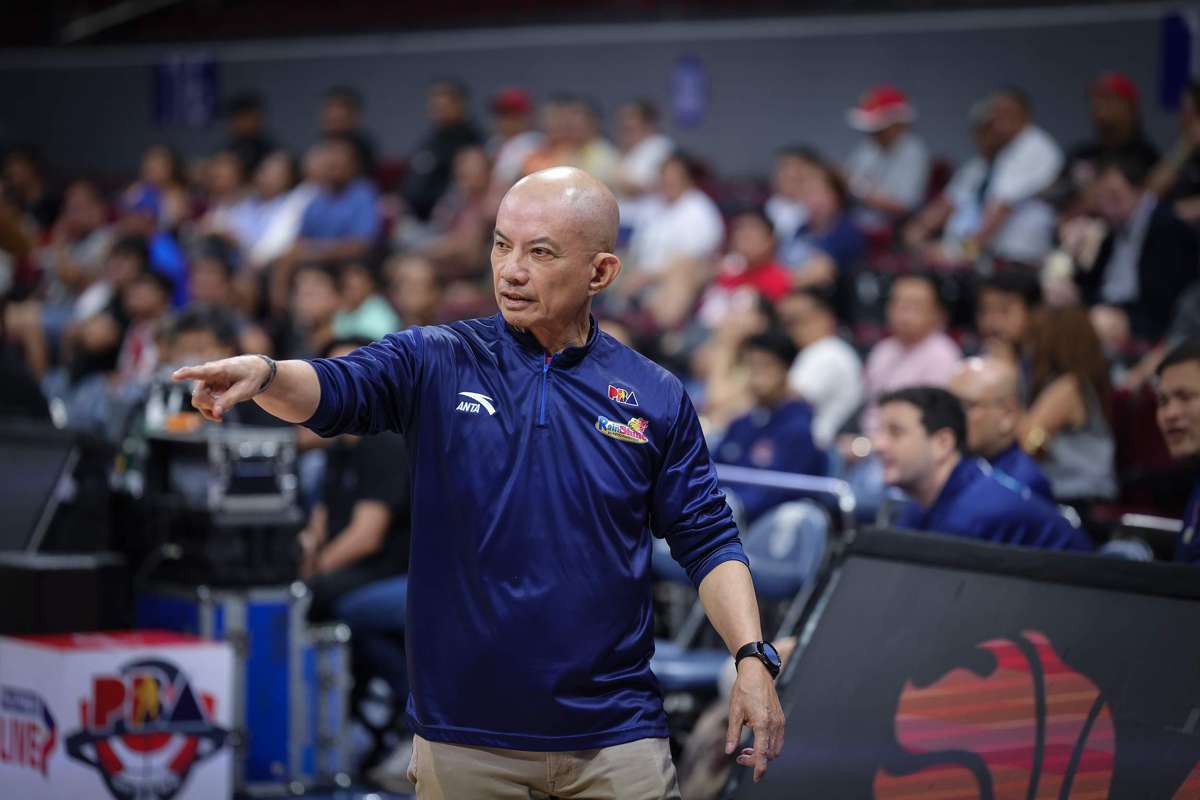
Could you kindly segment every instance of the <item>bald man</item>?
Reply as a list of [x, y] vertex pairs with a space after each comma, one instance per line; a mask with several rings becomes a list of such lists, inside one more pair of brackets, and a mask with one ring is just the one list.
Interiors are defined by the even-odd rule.
[[342, 358], [276, 362], [250, 354], [176, 372], [176, 379], [194, 381], [193, 404], [209, 419], [220, 420], [232, 405], [251, 398], [266, 411], [326, 436], [398, 431], [409, 441], [412, 467], [412, 544], [406, 629], [411, 682], [406, 721], [416, 734], [409, 774], [420, 798], [678, 798], [660, 690], [649, 666], [654, 643], [650, 566], [651, 533], [664, 538], [699, 590], [705, 610], [739, 665], [725, 747], [732, 754], [746, 725], [754, 731], [753, 747], [741, 748], [737, 760], [760, 778], [783, 744], [783, 716], [773, 683], [779, 656], [763, 639], [748, 565], [693, 408], [678, 379], [598, 329], [590, 310], [593, 297], [610, 286], [622, 269], [614, 250], [618, 224], [617, 201], [603, 184], [576, 168], [556, 168], [532, 174], [511, 188], [499, 207], [491, 254], [498, 316], [393, 333]]
[[1002, 358], [966, 358], [951, 378], [949, 389], [961, 400], [967, 419], [967, 446], [972, 453], [987, 460], [992, 466], [1035, 494], [1054, 502], [1050, 483], [1035, 462], [1017, 445], [1017, 429], [1023, 410], [1019, 394], [1019, 375], [1014, 365]]

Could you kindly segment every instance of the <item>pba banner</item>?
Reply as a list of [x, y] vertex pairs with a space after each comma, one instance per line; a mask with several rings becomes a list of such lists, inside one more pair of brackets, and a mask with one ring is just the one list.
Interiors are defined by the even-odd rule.
[[1200, 797], [1200, 570], [1182, 566], [1115, 561], [1096, 556], [1037, 552], [910, 533], [867, 531], [852, 544], [834, 568], [808, 620], [808, 642], [787, 670], [783, 702], [788, 721], [785, 749], [761, 784], [744, 781], [736, 797], [754, 800], [794, 797], [968, 800], [1055, 798], [1059, 800], [1193, 800]]
[[232, 758], [229, 737], [232, 714], [232, 654], [229, 645], [166, 632], [119, 633], [0, 638], [0, 795], [25, 800], [94, 800], [226, 800], [232, 796]]

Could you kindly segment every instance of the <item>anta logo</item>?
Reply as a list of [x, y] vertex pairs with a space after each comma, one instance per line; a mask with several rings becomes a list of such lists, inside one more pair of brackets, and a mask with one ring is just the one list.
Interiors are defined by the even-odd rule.
[[57, 727], [47, 705], [41, 696], [31, 691], [0, 685], [0, 763], [39, 771], [44, 778], [48, 778], [48, 759], [57, 741]]
[[608, 387], [608, 395], [609, 399], [621, 404], [635, 407], [639, 405], [634, 392], [630, 389], [615, 386], [610, 384]]
[[490, 416], [495, 414], [494, 400], [490, 397], [479, 393], [462, 391], [458, 395], [469, 399], [460, 401], [456, 407], [456, 411], [474, 414], [479, 414], [482, 409]]
[[215, 755], [224, 745], [229, 732], [215, 725], [215, 697], [195, 690], [184, 672], [168, 661], [150, 658], [132, 661], [123, 666], [117, 674], [94, 676], [91, 696], [80, 699], [80, 729], [65, 739], [68, 756], [96, 769], [112, 797], [121, 800], [169, 800], [180, 792], [195, 765]]
[[874, 797], [879, 800], [926, 797], [975, 799], [992, 798], [1057, 798], [1061, 800], [1108, 797], [1115, 759], [1115, 729], [1109, 706], [1095, 684], [1060, 660], [1047, 636], [1032, 630], [1013, 640], [999, 639], [983, 642], [978, 648], [990, 656], [991, 666], [981, 674], [965, 667], [952, 670], [927, 687], [919, 687], [910, 682], [903, 687], [895, 717], [895, 735], [906, 756], [879, 770], [874, 779]]

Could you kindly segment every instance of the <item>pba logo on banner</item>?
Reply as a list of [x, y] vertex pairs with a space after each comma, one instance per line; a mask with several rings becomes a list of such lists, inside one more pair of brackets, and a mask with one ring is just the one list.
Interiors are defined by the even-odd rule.
[[66, 749], [69, 756], [98, 770], [112, 796], [118, 800], [169, 800], [181, 790], [194, 766], [217, 753], [225, 743], [229, 732], [214, 724], [215, 702], [214, 696], [194, 690], [186, 674], [173, 664], [161, 659], [139, 659], [126, 664], [114, 675], [94, 675], [91, 696], [80, 700], [81, 729], [65, 738]]
[[25, 689], [0, 685], [0, 763], [13, 765], [38, 771], [47, 779], [49, 757], [57, 741], [57, 726], [46, 702], [39, 694]]

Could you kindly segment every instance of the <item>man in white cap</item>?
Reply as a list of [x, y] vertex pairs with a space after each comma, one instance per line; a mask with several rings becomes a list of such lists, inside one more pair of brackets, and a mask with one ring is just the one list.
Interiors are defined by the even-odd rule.
[[846, 171], [851, 190], [860, 204], [858, 223], [869, 233], [889, 230], [894, 222], [908, 215], [919, 207], [925, 195], [930, 174], [930, 158], [924, 142], [910, 130], [917, 113], [903, 92], [891, 85], [881, 85], [870, 90], [861, 99], [858, 105], [847, 112], [847, 119], [851, 127], [865, 134], [847, 160]]

